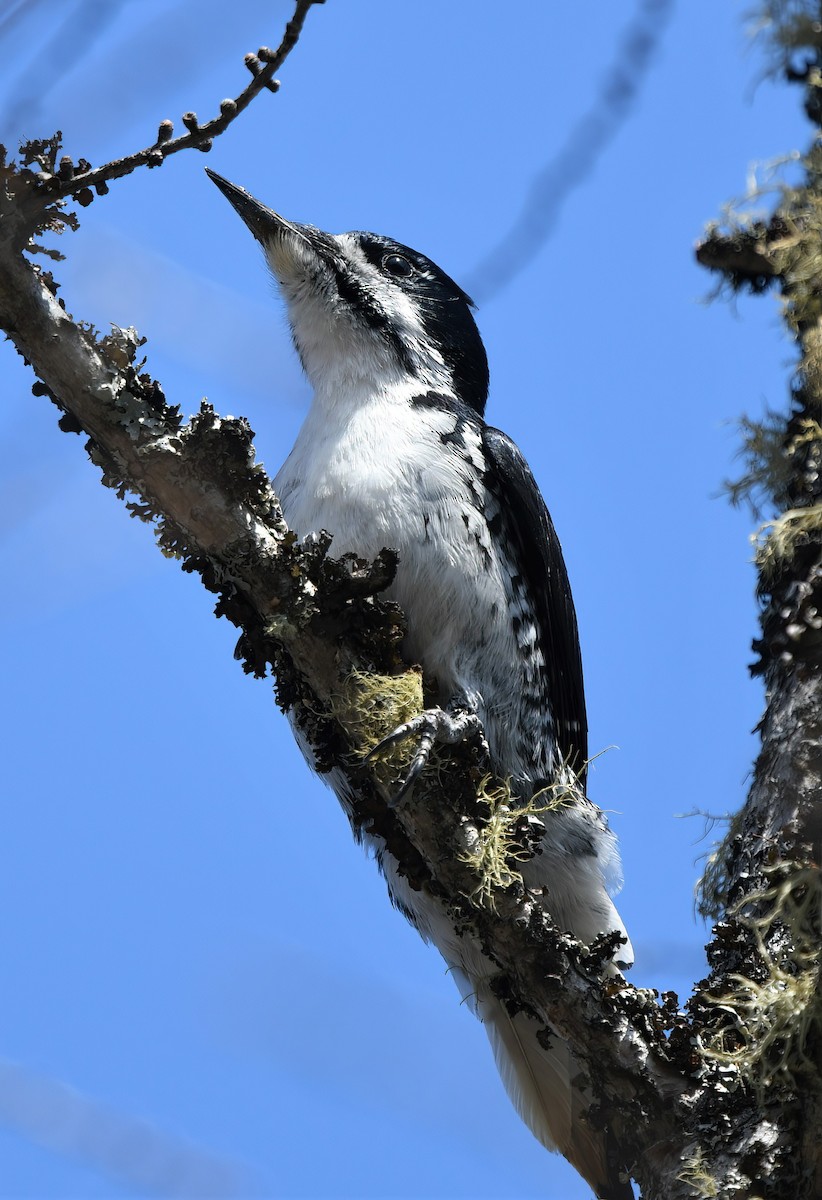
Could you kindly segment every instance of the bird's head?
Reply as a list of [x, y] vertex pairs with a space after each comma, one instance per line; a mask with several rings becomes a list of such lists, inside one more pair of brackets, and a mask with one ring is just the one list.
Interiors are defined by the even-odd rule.
[[362, 231], [331, 235], [308, 225], [290, 222], [252, 197], [248, 192], [208, 169], [209, 178], [220, 188], [260, 243], [285, 298], [295, 344], [307, 374], [315, 388], [336, 387], [350, 379], [388, 387], [406, 382], [428, 389], [451, 392], [482, 416], [488, 392], [488, 367], [485, 351], [473, 316], [471, 300], [453, 280], [425, 256], [385, 236]]

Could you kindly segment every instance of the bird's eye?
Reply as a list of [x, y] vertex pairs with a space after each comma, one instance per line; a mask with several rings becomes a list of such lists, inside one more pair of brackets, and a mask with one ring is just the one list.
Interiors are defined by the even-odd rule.
[[397, 277], [406, 277], [412, 274], [413, 270], [412, 264], [403, 256], [396, 254], [390, 254], [383, 258], [382, 263], [383, 268], [389, 273]]

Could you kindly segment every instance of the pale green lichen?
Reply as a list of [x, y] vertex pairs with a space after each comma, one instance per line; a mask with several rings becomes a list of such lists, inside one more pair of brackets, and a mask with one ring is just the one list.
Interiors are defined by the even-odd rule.
[[777, 498], [783, 494], [790, 478], [790, 463], [785, 451], [787, 431], [785, 418], [780, 414], [768, 410], [760, 421], [744, 416], [737, 422], [741, 443], [737, 456], [743, 463], [742, 473], [736, 478], [724, 480], [722, 490], [735, 508], [747, 505], [757, 520], [772, 510]]
[[755, 548], [755, 562], [765, 583], [771, 581], [781, 569], [791, 562], [798, 547], [806, 543], [811, 536], [822, 531], [822, 503], [810, 506], [787, 510], [776, 519], [762, 525], [751, 538]]
[[710, 1174], [705, 1167], [702, 1147], [697, 1147], [694, 1153], [684, 1159], [682, 1169], [675, 1178], [689, 1186], [692, 1190], [693, 1196], [699, 1200], [713, 1200], [720, 1195], [718, 1183]]
[[[705, 997], [728, 1017], [728, 1022], [701, 1045], [705, 1058], [737, 1069], [762, 1102], [774, 1085], [795, 1092], [800, 1075], [816, 1068], [807, 1047], [822, 1031], [822, 1008], [819, 995], [820, 969], [820, 921], [822, 914], [822, 875], [817, 867], [783, 863], [771, 873], [782, 875], [771, 888], [749, 896], [731, 912], [753, 932], [763, 969], [757, 981], [737, 973], [729, 977], [730, 989], [722, 995]], [[741, 911], [767, 906], [763, 917], [740, 916]]]
[[[396, 675], [370, 674], [353, 669], [330, 696], [330, 714], [339, 722], [359, 755], [366, 755], [399, 727], [423, 711], [422, 673], [415, 668]], [[416, 746], [415, 741], [406, 739], [384, 749], [373, 761], [376, 778], [385, 785], [396, 784], [404, 775]]]
[[514, 796], [510, 781], [500, 781], [487, 774], [481, 781], [477, 793], [477, 799], [490, 810], [488, 818], [477, 826], [471, 846], [460, 857], [478, 879], [470, 897], [475, 903], [494, 909], [496, 891], [523, 884], [523, 877], [517, 866], [533, 858], [533, 851], [524, 843], [523, 832], [526, 821], [539, 819], [546, 814], [579, 803], [583, 795], [578, 776], [565, 765], [560, 769], [554, 781], [537, 790], [525, 804]]

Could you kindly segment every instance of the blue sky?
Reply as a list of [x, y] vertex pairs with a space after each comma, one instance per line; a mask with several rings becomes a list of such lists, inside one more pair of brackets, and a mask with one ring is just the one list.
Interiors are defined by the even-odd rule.
[[[481, 1028], [464, 1008], [439, 959], [390, 908], [377, 872], [354, 844], [334, 798], [306, 769], [266, 684], [247, 679], [232, 658], [235, 630], [211, 616], [212, 598], [155, 550], [150, 529], [130, 519], [44, 401], [30, 396], [30, 375], [8, 345], [1, 348], [4, 778], [0, 851], [0, 1197], [220, 1196], [582, 1199], [588, 1192], [562, 1160], [546, 1156], [508, 1107]], [[692, 243], [725, 200], [744, 191], [747, 169], [805, 144], [797, 93], [763, 81], [764, 57], [744, 32], [747, 4], [692, 0], [678, 5], [632, 114], [510, 286], [485, 300], [477, 314], [493, 370], [489, 419], [518, 440], [540, 483], [563, 541], [580, 617], [593, 751], [615, 746], [597, 761], [590, 789], [620, 835], [626, 882], [618, 903], [637, 948], [635, 983], [686, 992], [702, 971], [705, 930], [692, 914], [703, 822], [678, 816], [695, 808], [723, 813], [743, 800], [762, 692], [746, 671], [756, 619], [747, 517], [715, 495], [734, 468], [734, 417], [784, 403], [791, 352], [772, 299], [705, 306], [712, 282], [693, 264]], [[331, 1], [313, 10], [276, 97], [262, 96], [205, 157], [193, 151], [121, 182], [84, 212], [57, 271], [69, 311], [102, 327], [134, 324], [147, 339], [148, 366], [187, 413], [206, 395], [220, 412], [249, 416], [261, 458], [273, 471], [286, 455], [309, 402], [279, 304], [252, 238], [201, 170], [206, 163], [288, 216], [328, 229], [371, 228], [419, 248], [464, 283], [514, 221], [533, 181], [590, 106], [634, 6], [599, 0], [586, 7], [533, 2], [507, 10], [469, 0]], [[0, 81], [0, 141], [64, 131], [67, 152], [99, 162], [148, 142], [159, 120], [192, 108], [204, 118], [245, 83], [244, 52], [277, 42], [292, 5], [279, 1], [157, 0], [10, 4], [0, 8], [0, 46], [10, 69]]]

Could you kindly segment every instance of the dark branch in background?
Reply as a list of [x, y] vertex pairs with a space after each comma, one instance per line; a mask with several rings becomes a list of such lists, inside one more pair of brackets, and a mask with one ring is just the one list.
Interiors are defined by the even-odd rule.
[[10, 0], [7, 5], [5, 13], [0, 13], [0, 36], [5, 33], [8, 29], [11, 29], [27, 16], [29, 11], [37, 7], [39, 0], [17, 0], [17, 5], [14, 0]]
[[179, 1200], [230, 1200], [261, 1193], [246, 1168], [241, 1164], [220, 1159], [184, 1139], [170, 1135], [151, 1122], [122, 1114], [57, 1080], [38, 1075], [13, 1062], [0, 1059], [0, 1121], [52, 1151], [69, 1156], [126, 1185], [132, 1192]]
[[560, 151], [535, 177], [521, 213], [510, 229], [469, 275], [465, 288], [478, 303], [485, 303], [505, 287], [533, 260], [552, 233], [568, 196], [594, 171], [601, 154], [623, 125], [639, 92], [674, 8], [674, 0], [640, 0], [638, 10], [622, 38], [613, 64], [605, 78], [590, 109], [573, 127]]
[[[30, 5], [24, 2], [12, 11], [6, 19], [0, 19], [0, 37], [11, 30], [16, 22], [28, 21], [31, 27], [36, 19], [38, 28], [49, 33], [36, 45], [36, 65], [27, 55], [18, 66], [18, 71], [7, 91], [15, 99], [2, 118], [7, 129], [17, 129], [27, 114], [30, 121], [38, 115], [47, 80], [47, 88], [53, 88], [67, 70], [77, 68], [117, 17], [122, 0], [82, 0], [78, 3], [51, 5], [34, 0]], [[41, 7], [46, 10], [36, 14], [37, 7]], [[5, 52], [4, 61], [10, 61]]]
[[265, 47], [245, 56], [245, 63], [252, 76], [251, 82], [233, 99], [225, 99], [220, 103], [220, 115], [201, 124], [194, 112], [184, 113], [181, 119], [188, 133], [173, 138], [173, 122], [165, 119], [160, 123], [156, 140], [150, 146], [96, 168], [82, 158], [76, 165], [69, 156], [63, 156], [55, 173], [45, 169], [39, 173], [38, 183], [50, 201], [71, 196], [84, 206], [92, 202], [95, 188], [98, 195], [106, 193], [108, 181], [125, 176], [141, 166], [160, 167], [168, 156], [191, 147], [207, 153], [214, 141], [262, 90], [277, 91], [280, 85], [274, 76], [296, 44], [309, 9], [326, 0], [297, 0], [294, 13], [276, 50]]
[[32, 8], [36, 6], [39, 0], [16, 0], [11, 0], [5, 12], [0, 15], [0, 35], [22, 20], [26, 14], [25, 11], [31, 3]]

